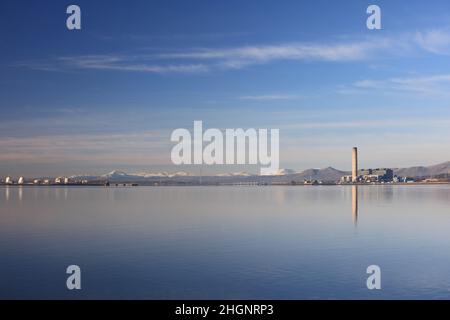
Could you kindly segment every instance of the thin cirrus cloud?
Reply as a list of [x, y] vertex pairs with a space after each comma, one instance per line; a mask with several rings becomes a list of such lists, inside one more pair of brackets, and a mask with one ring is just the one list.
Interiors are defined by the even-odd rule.
[[258, 63], [265, 63], [276, 60], [313, 60], [336, 61], [351, 61], [366, 58], [375, 47], [386, 46], [390, 43], [384, 39], [376, 43], [367, 40], [356, 42], [328, 44], [314, 44], [292, 43], [277, 45], [246, 46], [233, 48], [215, 49], [201, 49], [188, 52], [163, 54], [159, 55], [160, 58], [183, 59], [220, 60], [222, 65], [235, 66], [243, 66]]
[[127, 72], [138, 72], [162, 74], [171, 74], [175, 73], [188, 74], [203, 73], [218, 70], [240, 69], [254, 65], [265, 64], [278, 61], [312, 61], [335, 62], [349, 62], [371, 60], [388, 55], [407, 55], [420, 50], [433, 54], [450, 54], [450, 29], [444, 28], [418, 32], [411, 32], [388, 36], [375, 36], [362, 38], [351, 41], [343, 41], [307, 43], [295, 42], [276, 44], [251, 45], [221, 48], [209, 48], [183, 49], [177, 51], [143, 54], [94, 54], [60, 57], [51, 61], [43, 62], [23, 62], [16, 65], [49, 71], [60, 71], [70, 69], [97, 70], [105, 70]]
[[427, 94], [442, 94], [447, 95], [449, 94], [450, 78], [450, 74], [438, 74], [440, 75], [435, 75], [415, 77], [404, 77], [392, 78], [381, 80], [375, 80], [367, 79], [355, 82], [352, 87], [359, 89], [369, 89], [393, 91], [404, 91]]
[[[281, 129], [320, 129], [318, 130], [327, 129], [349, 129], [362, 128], [378, 129], [382, 128], [386, 130], [390, 128], [395, 129], [401, 127], [415, 128], [415, 130], [420, 127], [423, 128], [435, 128], [439, 127], [446, 128], [450, 125], [450, 120], [439, 118], [433, 118], [429, 119], [423, 118], [407, 118], [405, 119], [400, 119], [388, 120], [384, 119], [376, 120], [343, 121], [321, 122], [309, 122], [289, 124], [278, 126]], [[326, 132], [327, 136], [330, 132]]]
[[239, 97], [240, 100], [253, 101], [261, 102], [268, 101], [290, 100], [298, 100], [302, 98], [303, 97], [299, 95], [285, 94], [271, 94], [267, 95], [253, 95], [243, 96]]
[[73, 67], [81, 69], [111, 70], [120, 71], [141, 72], [158, 73], [162, 74], [167, 73], [195, 73], [208, 71], [208, 66], [201, 64], [168, 64], [164, 65], [150, 64], [148, 62], [147, 56], [135, 56], [113, 55], [86, 55], [88, 56], [68, 57], [62, 57], [59, 59], [64, 66]]
[[432, 53], [439, 54], [443, 54], [447, 55], [450, 54], [450, 29], [449, 28], [445, 29], [438, 29], [432, 30], [425, 32], [418, 32], [414, 35], [414, 39], [419, 46], [423, 48], [423, 49]]
[[93, 54], [89, 55], [69, 56], [61, 57], [47, 61], [24, 61], [13, 64], [13, 66], [27, 68], [34, 70], [43, 71], [62, 72], [72, 70], [97, 70], [112, 71], [129, 72], [152, 73], [156, 74], [187, 73], [201, 73], [209, 71], [210, 67], [201, 63], [179, 64], [167, 63], [169, 64], [156, 64], [152, 62], [154, 58], [148, 55], [134, 55], [112, 54]]
[[0, 138], [0, 147], [3, 151], [0, 157], [0, 161], [13, 161], [17, 163], [35, 163], [39, 162], [46, 163], [60, 163], [61, 161], [78, 160], [95, 162], [99, 160], [118, 161], [124, 161], [128, 163], [139, 163], [151, 160], [168, 161], [166, 150], [169, 150], [170, 144], [168, 140], [163, 138], [159, 132], [135, 132], [134, 133], [106, 134], [52, 135], [39, 136], [17, 137], [6, 137]]
[[85, 69], [155, 73], [159, 74], [174, 73], [201, 73], [215, 70], [234, 69], [241, 69], [248, 66], [259, 64], [266, 64], [274, 61], [291, 60], [303, 60], [341, 62], [356, 61], [366, 59], [374, 54], [378, 50], [393, 48], [395, 42], [387, 38], [377, 38], [377, 41], [365, 40], [341, 43], [321, 44], [292, 43], [273, 45], [245, 46], [229, 48], [206, 48], [154, 54], [97, 54], [60, 57], [49, 62], [35, 61], [19, 63], [15, 65], [39, 70], [56, 71], [71, 69]]

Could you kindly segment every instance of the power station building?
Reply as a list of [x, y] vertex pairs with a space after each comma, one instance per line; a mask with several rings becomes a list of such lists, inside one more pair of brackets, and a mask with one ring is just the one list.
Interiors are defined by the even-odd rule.
[[394, 179], [394, 173], [392, 169], [386, 168], [378, 168], [376, 169], [363, 169], [358, 171], [359, 179], [360, 181], [365, 182], [392, 182]]
[[365, 169], [358, 169], [358, 151], [357, 147], [352, 147], [352, 165], [351, 176], [343, 176], [341, 179], [341, 183], [371, 183], [382, 182], [393, 182], [394, 178], [394, 173], [392, 169], [387, 168]]

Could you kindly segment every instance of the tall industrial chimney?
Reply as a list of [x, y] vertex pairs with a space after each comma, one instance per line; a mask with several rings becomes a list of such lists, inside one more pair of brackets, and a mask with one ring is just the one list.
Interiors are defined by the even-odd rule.
[[353, 147], [352, 152], [352, 182], [357, 182], [358, 172], [358, 160], [357, 147]]

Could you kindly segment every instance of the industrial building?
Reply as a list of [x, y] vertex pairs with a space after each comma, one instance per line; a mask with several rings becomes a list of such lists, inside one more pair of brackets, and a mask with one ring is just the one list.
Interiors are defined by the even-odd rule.
[[58, 185], [63, 184], [69, 184], [70, 182], [70, 178], [66, 177], [57, 177], [54, 182], [54, 183]]
[[358, 171], [358, 179], [362, 182], [392, 182], [394, 179], [394, 174], [392, 169], [386, 168], [379, 168], [375, 169], [363, 169]]
[[342, 176], [340, 183], [375, 183], [394, 182], [394, 173], [392, 169], [387, 168], [365, 169], [358, 169], [358, 151], [357, 147], [352, 147], [352, 174], [349, 176]]

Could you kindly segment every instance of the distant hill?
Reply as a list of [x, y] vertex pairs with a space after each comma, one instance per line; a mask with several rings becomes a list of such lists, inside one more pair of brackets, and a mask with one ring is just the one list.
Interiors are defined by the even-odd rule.
[[395, 169], [394, 172], [396, 175], [404, 177], [428, 177], [441, 175], [450, 174], [450, 161], [448, 161], [443, 163], [426, 167], [424, 166], [418, 166], [414, 167], [406, 168]]
[[336, 169], [331, 167], [326, 167], [328, 168], [320, 169], [309, 169], [302, 172], [298, 174], [298, 178], [305, 179], [310, 179], [328, 181], [337, 181], [343, 176], [350, 174], [350, 172], [342, 171]]
[[331, 167], [320, 169], [308, 169], [301, 172], [296, 173], [292, 173], [279, 176], [269, 176], [268, 179], [271, 182], [279, 183], [284, 182], [289, 182], [293, 181], [298, 182], [302, 182], [305, 180], [319, 180], [329, 182], [334, 182], [339, 180], [343, 176], [349, 174], [348, 172], [342, 171], [336, 169]]

